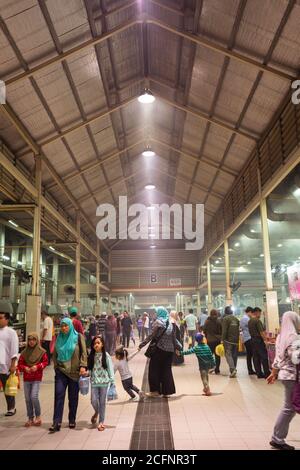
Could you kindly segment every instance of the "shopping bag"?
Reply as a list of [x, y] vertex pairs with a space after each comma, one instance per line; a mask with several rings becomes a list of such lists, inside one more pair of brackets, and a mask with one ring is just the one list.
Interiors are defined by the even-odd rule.
[[53, 334], [52, 339], [50, 343], [50, 354], [53, 354], [54, 352], [56, 341], [56, 335], [54, 335]]
[[16, 396], [18, 391], [19, 380], [16, 374], [10, 374], [10, 375], [6, 382], [5, 391], [5, 395], [10, 396]]
[[223, 344], [220, 344], [216, 346], [215, 350], [215, 354], [221, 357], [225, 356], [225, 350]]
[[118, 397], [115, 384], [113, 383], [111, 383], [108, 390], [107, 396], [107, 400], [110, 401], [118, 399]]
[[89, 386], [90, 380], [89, 376], [81, 376], [79, 379], [79, 390], [82, 395], [87, 395], [89, 392]]

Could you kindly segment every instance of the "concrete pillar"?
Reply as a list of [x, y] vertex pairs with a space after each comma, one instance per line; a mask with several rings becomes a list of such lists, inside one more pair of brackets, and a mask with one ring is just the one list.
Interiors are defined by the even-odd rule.
[[41, 252], [40, 257], [40, 267], [41, 277], [40, 286], [41, 300], [42, 304], [45, 304], [46, 302], [46, 261], [45, 256], [43, 252]]
[[94, 307], [94, 314], [100, 314], [100, 242], [98, 238], [97, 241], [97, 250], [96, 269], [96, 303]]
[[76, 253], [76, 257], [75, 278], [75, 287], [76, 291], [75, 296], [75, 302], [76, 304], [80, 304], [80, 270], [81, 266], [80, 245], [80, 214], [81, 213], [77, 212], [76, 217], [76, 228], [77, 238]]
[[57, 255], [53, 255], [53, 262], [52, 277], [53, 281], [52, 290], [52, 304], [57, 305], [58, 303], [58, 282], [59, 270], [58, 259]]
[[1, 223], [0, 225], [0, 298], [2, 298], [3, 292], [3, 269], [2, 258], [4, 254], [5, 244], [5, 228]]
[[271, 260], [269, 240], [269, 236], [267, 216], [267, 206], [265, 198], [261, 200], [260, 207], [261, 223], [262, 231], [263, 249], [264, 257], [265, 279], [266, 290], [265, 297], [265, 308], [266, 328], [268, 332], [276, 333], [274, 332], [279, 329], [279, 311], [278, 304], [277, 291], [273, 290], [272, 270], [271, 265]]
[[35, 184], [37, 191], [36, 206], [34, 210], [33, 248], [32, 275], [32, 295], [27, 295], [26, 300], [26, 334], [31, 331], [35, 331], [40, 334], [41, 299], [40, 295], [40, 245], [41, 223], [41, 196], [42, 164], [40, 156], [35, 156]]
[[[11, 272], [10, 279], [10, 301], [12, 302], [16, 302], [17, 288], [18, 284], [18, 280], [15, 275], [15, 272]], [[11, 253], [11, 265], [12, 267], [17, 269], [18, 267], [19, 252], [19, 248], [12, 248]]]
[[232, 292], [230, 286], [230, 266], [229, 251], [228, 242], [227, 238], [224, 242], [224, 250], [225, 268], [226, 288], [226, 305], [230, 306], [231, 304], [232, 306]]
[[35, 170], [36, 184], [36, 188], [38, 192], [38, 195], [36, 199], [36, 206], [34, 210], [34, 219], [33, 242], [33, 254], [32, 277], [32, 295], [35, 296], [40, 294], [40, 245], [41, 223], [41, 174], [42, 168], [41, 163], [41, 159], [39, 156], [35, 156], [35, 162], [36, 166]]
[[208, 257], [207, 264], [207, 280], [208, 298], [208, 302], [207, 307], [209, 313], [212, 308], [213, 308], [212, 296], [212, 292], [211, 275], [210, 260]]

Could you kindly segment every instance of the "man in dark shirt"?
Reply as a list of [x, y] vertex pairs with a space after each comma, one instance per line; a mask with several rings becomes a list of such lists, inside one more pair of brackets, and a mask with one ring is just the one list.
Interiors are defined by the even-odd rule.
[[[266, 339], [266, 335], [265, 330], [262, 323], [260, 319], [261, 314], [261, 310], [259, 307], [255, 307], [253, 311], [253, 315], [250, 319], [248, 325], [249, 332], [251, 336], [251, 342], [252, 346], [254, 367], [258, 378], [267, 378], [270, 373], [269, 367], [268, 356], [266, 347], [265, 343]], [[262, 373], [262, 366], [264, 371]]]
[[123, 346], [128, 347], [129, 347], [130, 337], [131, 331], [133, 327], [132, 321], [127, 311], [124, 311], [124, 315], [122, 321], [121, 319], [121, 324], [122, 328], [123, 338], [122, 343], [123, 341]]
[[235, 378], [237, 374], [237, 364], [238, 354], [239, 332], [239, 321], [233, 314], [233, 312], [230, 306], [225, 307], [224, 315], [222, 321], [222, 336], [221, 338], [224, 346], [225, 352], [225, 357], [229, 367], [230, 371], [230, 378]]

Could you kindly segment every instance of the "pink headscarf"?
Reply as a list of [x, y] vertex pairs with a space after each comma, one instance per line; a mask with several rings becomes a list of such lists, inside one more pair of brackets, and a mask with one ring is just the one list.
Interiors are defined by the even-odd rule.
[[298, 331], [300, 328], [300, 316], [296, 312], [288, 311], [283, 314], [280, 333], [276, 341], [276, 347], [279, 360], [284, 360], [285, 353], [287, 349], [298, 337]]

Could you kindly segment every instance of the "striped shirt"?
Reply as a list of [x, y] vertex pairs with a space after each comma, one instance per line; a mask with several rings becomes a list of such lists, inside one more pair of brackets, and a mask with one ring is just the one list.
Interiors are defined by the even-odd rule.
[[211, 369], [215, 367], [215, 361], [211, 351], [208, 345], [203, 343], [201, 343], [185, 351], [181, 351], [181, 355], [182, 355], [196, 354], [198, 361], [200, 370], [201, 369], [207, 369], [205, 370]]

